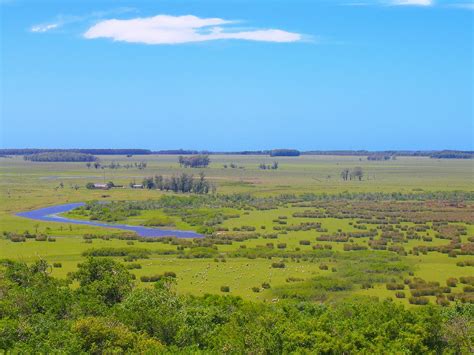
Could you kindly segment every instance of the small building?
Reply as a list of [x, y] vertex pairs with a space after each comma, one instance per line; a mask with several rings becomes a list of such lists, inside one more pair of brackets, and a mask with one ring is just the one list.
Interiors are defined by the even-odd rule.
[[134, 189], [143, 189], [143, 185], [141, 184], [134, 184], [130, 186]]

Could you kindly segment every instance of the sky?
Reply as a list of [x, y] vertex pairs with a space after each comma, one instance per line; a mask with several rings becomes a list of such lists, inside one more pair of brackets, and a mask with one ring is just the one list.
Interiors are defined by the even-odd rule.
[[472, 150], [474, 138], [473, 119], [473, 40], [474, 0], [230, 0], [174, 1], [70, 0], [66, 1], [20, 0], [0, 0], [1, 22], [0, 61], [0, 148], [103, 148], [190, 149], [224, 151], [293, 148], [304, 150], [362, 149], [373, 150], [416, 150], [449, 149]]

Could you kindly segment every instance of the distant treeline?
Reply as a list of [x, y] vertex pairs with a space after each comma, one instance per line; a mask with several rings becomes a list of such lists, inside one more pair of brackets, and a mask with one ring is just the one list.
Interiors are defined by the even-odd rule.
[[60, 152], [60, 153], [69, 152], [88, 154], [97, 155], [148, 155], [152, 154], [152, 150], [142, 149], [0, 149], [0, 155], [27, 155], [43, 153]]
[[364, 150], [321, 150], [301, 151], [294, 149], [253, 150], [237, 151], [230, 151], [224, 152], [220, 151], [192, 150], [181, 149], [153, 151], [145, 149], [0, 149], [0, 156], [17, 155], [28, 155], [41, 153], [58, 152], [72, 152], [97, 155], [149, 155], [153, 154], [160, 155], [251, 155], [288, 156], [311, 155], [359, 156], [376, 157], [369, 160], [380, 160], [379, 157], [411, 156], [416, 157], [430, 157], [436, 159], [474, 159], [474, 151], [442, 150], [438, 151], [434, 150], [417, 150], [419, 151], [403, 150], [372, 151]]
[[377, 157], [390, 157], [389, 159], [397, 156], [428, 157], [438, 159], [470, 159], [474, 158], [474, 151], [461, 151], [453, 150], [431, 151], [411, 151], [405, 150], [397, 151], [399, 150], [379, 151], [355, 150], [336, 150], [332, 151], [307, 151], [300, 153], [303, 155], [324, 155], [347, 156], [360, 156], [375, 157], [368, 160], [382, 160]]
[[433, 158], [440, 159], [472, 159], [474, 156], [474, 152], [470, 151], [450, 151], [447, 150], [443, 151], [435, 152], [429, 157]]
[[74, 152], [45, 152], [41, 153], [25, 155], [24, 158], [25, 160], [37, 162], [93, 162], [97, 160], [97, 159], [94, 155]]
[[387, 160], [394, 159], [398, 156], [413, 157], [429, 157], [437, 159], [470, 159], [474, 158], [474, 151], [441, 150], [441, 151], [430, 150], [424, 151], [396, 150], [379, 151], [357, 150], [326, 150], [301, 151], [294, 149], [253, 150], [239, 151], [229, 151], [225, 152], [215, 151], [204, 151], [179, 149], [177, 150], [167, 150], [153, 151], [152, 154], [163, 155], [267, 155], [275, 157], [282, 156], [317, 155], [353, 156], [365, 156], [372, 160]]

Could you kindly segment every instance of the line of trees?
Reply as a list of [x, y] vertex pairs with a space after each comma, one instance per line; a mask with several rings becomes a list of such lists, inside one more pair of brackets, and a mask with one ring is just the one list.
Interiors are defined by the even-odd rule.
[[367, 160], [372, 161], [383, 161], [392, 160], [396, 160], [396, 156], [394, 155], [393, 155], [374, 154], [367, 156]]
[[203, 168], [208, 166], [210, 162], [209, 156], [207, 155], [198, 155], [194, 156], [187, 157], [181, 156], [179, 156], [178, 161], [181, 167], [199, 168]]
[[201, 172], [196, 180], [193, 175], [183, 173], [177, 176], [173, 176], [170, 178], [164, 178], [163, 176], [159, 175], [152, 177], [145, 178], [142, 183], [144, 188], [149, 189], [157, 189], [163, 191], [169, 191], [185, 193], [207, 194], [215, 188], [205, 179], [205, 174]]
[[98, 155], [148, 155], [153, 153], [149, 150], [145, 149], [0, 149], [0, 154], [9, 155], [26, 155], [42, 153], [48, 153], [55, 152], [64, 153], [71, 152], [87, 154]]
[[450, 151], [446, 150], [444, 151], [435, 152], [429, 157], [436, 159], [473, 159], [474, 157], [474, 152], [470, 151]]
[[24, 160], [38, 162], [93, 162], [97, 160], [97, 159], [94, 155], [74, 152], [44, 152], [46, 153], [41, 153], [26, 155], [24, 156]]
[[356, 167], [351, 170], [347, 168], [343, 169], [340, 174], [342, 179], [345, 181], [352, 180], [356, 180], [361, 181], [364, 175], [363, 169], [360, 167]]
[[281, 156], [300, 156], [301, 152], [295, 149], [275, 149], [270, 152], [270, 156], [274, 157]]
[[135, 167], [136, 168], [140, 170], [142, 170], [146, 168], [148, 163], [144, 162], [139, 162], [129, 163], [122, 165], [120, 163], [112, 162], [110, 164], [106, 165], [101, 164], [98, 162], [90, 163], [92, 162], [87, 162], [86, 165], [89, 170], [92, 166], [96, 169], [100, 169], [98, 168], [105, 169], [105, 168], [112, 169], [118, 169], [123, 168], [127, 169]]

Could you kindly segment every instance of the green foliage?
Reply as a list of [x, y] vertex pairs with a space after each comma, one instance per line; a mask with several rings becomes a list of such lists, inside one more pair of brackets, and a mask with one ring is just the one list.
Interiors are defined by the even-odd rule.
[[[253, 353], [283, 354], [288, 353], [384, 353], [388, 350], [395, 353], [443, 353], [452, 350], [462, 354], [472, 352], [474, 305], [457, 305], [444, 308], [432, 306], [408, 309], [389, 301], [382, 302], [369, 298], [352, 298], [326, 306], [304, 301], [283, 301], [272, 304], [247, 302], [232, 296], [206, 296], [202, 297], [180, 296], [175, 293], [173, 279], [164, 278], [152, 288], [133, 289], [128, 272], [117, 263], [110, 260], [93, 258], [82, 264], [74, 277], [80, 284], [72, 288], [48, 275], [49, 265], [41, 260], [29, 266], [23, 263], [1, 261], [0, 269], [0, 349], [6, 352], [19, 353], [158, 353], [166, 352]], [[315, 278], [307, 284], [316, 289], [342, 291], [347, 290], [349, 286], [331, 278]], [[121, 297], [107, 297], [112, 286]], [[128, 287], [118, 289], [119, 283]]]
[[78, 265], [78, 271], [72, 274], [71, 278], [79, 282], [82, 291], [93, 296], [97, 297], [107, 305], [112, 305], [122, 300], [132, 289], [132, 276], [123, 265], [111, 259], [93, 258], [88, 258], [85, 262]]
[[109, 257], [126, 256], [132, 259], [145, 259], [150, 257], [151, 251], [147, 249], [132, 247], [115, 248], [111, 247], [106, 247], [102, 248], [96, 248], [83, 251], [83, 256], [90, 257], [104, 257], [111, 256]]

